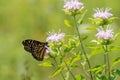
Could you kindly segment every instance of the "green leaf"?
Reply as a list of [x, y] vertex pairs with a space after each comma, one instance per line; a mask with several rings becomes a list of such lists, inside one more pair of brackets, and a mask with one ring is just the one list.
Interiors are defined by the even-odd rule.
[[60, 67], [52, 74], [52, 78], [53, 77], [62, 72], [63, 68], [61, 67]]
[[78, 68], [80, 66], [77, 64], [73, 64], [75, 65], [71, 65], [71, 68]]
[[71, 48], [75, 48], [79, 46], [79, 42], [75, 41], [77, 40], [71, 39], [69, 41], [69, 45]]
[[77, 66], [79, 65], [74, 65], [75, 62], [79, 61], [81, 57], [80, 58], [80, 53], [78, 53], [73, 57], [67, 58], [67, 61], [66, 59], [64, 63], [63, 61], [60, 66], [65, 66], [65, 62], [66, 62], [66, 64], [73, 68], [79, 67]]
[[120, 77], [120, 70], [117, 69], [116, 72]]
[[91, 40], [91, 42], [98, 44], [100, 44], [100, 42], [96, 40]]
[[109, 18], [109, 23], [113, 22], [113, 20], [116, 20], [120, 18], [117, 17], [113, 17]]
[[68, 27], [73, 27], [71, 23], [67, 20], [64, 20], [64, 24]]
[[115, 59], [112, 64], [112, 67], [119, 63], [120, 63], [120, 57], [119, 57]]
[[90, 70], [92, 71], [96, 74], [99, 74], [97, 73], [102, 72], [105, 66], [106, 65], [98, 65], [94, 67]]
[[99, 54], [104, 50], [98, 47], [91, 47], [89, 48], [94, 48], [94, 50], [92, 50], [92, 51], [88, 56], [88, 58], [90, 58], [95, 55]]
[[76, 61], [80, 60], [81, 56], [80, 55], [82, 54], [78, 53], [77, 54], [75, 57], [71, 58], [70, 63], [72, 65], [74, 64], [72, 63], [78, 62]]
[[72, 49], [73, 48], [68, 45], [63, 45], [65, 46], [64, 53], [70, 52]]
[[111, 75], [110, 78], [110, 80], [116, 80], [114, 75]]
[[88, 38], [88, 37], [89, 36], [85, 36], [81, 37], [83, 42], [85, 40]]
[[85, 80], [83, 76], [81, 75], [77, 75], [75, 76], [76, 80]]
[[116, 33], [114, 37], [116, 39], [120, 34], [120, 33]]
[[110, 46], [109, 49], [112, 50], [120, 50], [120, 47], [118, 46]]
[[95, 27], [89, 26], [91, 27], [87, 27], [86, 30], [96, 31], [96, 27]]
[[109, 80], [105, 77], [107, 76], [102, 76], [98, 79], [103, 80]]
[[39, 65], [39, 66], [50, 67], [52, 67], [54, 65], [50, 62], [44, 62], [40, 64]]
[[69, 80], [70, 74], [69, 72], [66, 72], [66, 75], [65, 80]]
[[85, 10], [81, 17], [78, 21], [78, 24], [82, 24], [83, 20], [84, 17], [87, 12], [87, 10]]
[[118, 69], [113, 69], [112, 72], [113, 76], [114, 75], [116, 74], [120, 76], [120, 70]]

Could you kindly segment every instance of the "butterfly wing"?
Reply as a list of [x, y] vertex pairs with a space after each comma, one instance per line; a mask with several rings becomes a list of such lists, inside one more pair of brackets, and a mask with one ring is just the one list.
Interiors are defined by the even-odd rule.
[[24, 45], [24, 49], [29, 52], [33, 54], [31, 55], [37, 60], [42, 61], [44, 58], [45, 52], [47, 48], [46, 47], [48, 43], [47, 42], [43, 43], [45, 42], [41, 42], [34, 40], [25, 40], [21, 43]]
[[21, 43], [24, 45], [24, 49], [29, 52], [31, 53], [31, 49], [32, 51], [31, 47], [32, 49], [31, 44], [32, 44], [32, 40], [25, 40]]
[[44, 59], [45, 51], [46, 49], [44, 44], [42, 43], [43, 44], [39, 44], [34, 47], [32, 54], [34, 58], [40, 61], [42, 61]]

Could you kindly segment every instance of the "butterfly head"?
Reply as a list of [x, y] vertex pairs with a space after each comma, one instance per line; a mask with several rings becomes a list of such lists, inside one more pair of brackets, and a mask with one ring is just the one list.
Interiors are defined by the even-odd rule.
[[25, 46], [29, 46], [31, 42], [31, 40], [25, 40], [21, 43]]

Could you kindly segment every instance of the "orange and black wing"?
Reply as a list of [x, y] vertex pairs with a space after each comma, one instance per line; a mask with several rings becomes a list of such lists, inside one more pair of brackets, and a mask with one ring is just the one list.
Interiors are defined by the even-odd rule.
[[41, 42], [34, 40], [25, 40], [21, 43], [24, 45], [24, 49], [32, 54], [33, 57], [37, 60], [42, 61], [44, 58], [45, 52], [47, 48], [45, 47], [49, 45], [48, 44], [47, 42], [43, 43], [45, 42]]
[[36, 46], [35, 46], [32, 53], [33, 57], [38, 60], [41, 61], [45, 58], [44, 57], [46, 49], [44, 44], [40, 44]]
[[31, 53], [32, 49], [31, 45], [33, 44], [33, 40], [25, 40], [21, 43], [24, 45], [24, 49], [29, 52]]

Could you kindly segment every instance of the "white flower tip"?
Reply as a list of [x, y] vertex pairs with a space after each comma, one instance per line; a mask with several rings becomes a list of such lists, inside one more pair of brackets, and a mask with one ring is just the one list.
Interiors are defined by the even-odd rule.
[[62, 7], [65, 8], [67, 10], [74, 10], [81, 9], [83, 7], [83, 3], [82, 3], [77, 0], [72, 0], [66, 1], [67, 0], [63, 1], [65, 2], [65, 5]]
[[96, 12], [93, 16], [95, 18], [100, 18], [107, 19], [112, 16], [114, 15], [108, 11], [112, 10], [110, 9], [112, 8], [108, 8], [102, 9], [104, 8], [99, 9], [101, 8], [97, 8], [93, 10]]
[[97, 38], [104, 39], [109, 39], [113, 37], [114, 35], [114, 33], [112, 29], [110, 29], [110, 26], [107, 26], [106, 30], [104, 31], [103, 27], [102, 29], [101, 27], [97, 29], [98, 31], [98, 33], [96, 35]]
[[49, 34], [46, 40], [48, 42], [57, 42], [61, 41], [62, 37], [63, 39], [65, 35], [65, 33], [58, 33], [53, 32], [49, 33]]

